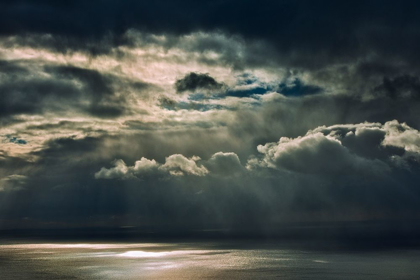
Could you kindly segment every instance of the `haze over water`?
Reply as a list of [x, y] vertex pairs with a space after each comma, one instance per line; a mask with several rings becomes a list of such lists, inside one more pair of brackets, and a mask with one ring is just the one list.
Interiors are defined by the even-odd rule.
[[0, 245], [0, 271], [1, 279], [274, 279], [394, 279], [420, 279], [420, 250], [409, 249], [370, 250], [366, 251], [334, 249], [336, 250], [302, 249], [297, 246], [266, 242], [241, 242], [154, 243], [28, 243]]

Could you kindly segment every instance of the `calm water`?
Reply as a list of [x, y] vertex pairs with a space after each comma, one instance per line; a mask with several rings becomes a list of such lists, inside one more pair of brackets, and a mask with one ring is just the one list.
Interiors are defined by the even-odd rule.
[[114, 243], [92, 243], [80, 244], [76, 243], [32, 244], [0, 244], [0, 279], [269, 279], [274, 278], [283, 279], [420, 279], [420, 251], [416, 250], [345, 251], [339, 250], [330, 251], [291, 249], [281, 249], [285, 246], [265, 244], [260, 246], [256, 244], [246, 247], [229, 244], [203, 243], [132, 243], [128, 244]]

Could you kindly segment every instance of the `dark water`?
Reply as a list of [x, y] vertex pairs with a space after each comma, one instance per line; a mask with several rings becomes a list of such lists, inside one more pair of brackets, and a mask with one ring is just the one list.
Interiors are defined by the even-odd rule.
[[373, 250], [366, 251], [356, 250], [318, 250], [292, 249], [287, 246], [276, 244], [254, 244], [250, 246], [228, 243], [201, 242], [199, 243], [68, 243], [6, 244], [0, 245], [0, 279], [416, 279], [420, 279], [420, 250], [409, 249]]

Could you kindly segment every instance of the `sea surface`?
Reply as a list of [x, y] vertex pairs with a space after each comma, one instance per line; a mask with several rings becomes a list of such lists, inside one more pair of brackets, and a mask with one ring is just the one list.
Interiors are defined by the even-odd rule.
[[41, 242], [33, 243], [28, 242], [12, 243], [3, 242], [0, 246], [0, 280], [11, 279], [413, 279], [420, 280], [420, 250], [407, 248], [401, 249], [355, 250], [338, 248], [325, 250], [321, 249], [304, 249], [297, 246], [266, 242], [166, 242], [114, 243], [110, 242], [92, 243], [73, 242], [67, 243], [60, 242], [48, 243]]

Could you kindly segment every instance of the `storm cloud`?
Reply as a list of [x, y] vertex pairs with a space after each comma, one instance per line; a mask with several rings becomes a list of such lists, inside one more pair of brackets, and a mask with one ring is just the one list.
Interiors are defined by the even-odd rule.
[[188, 91], [193, 92], [196, 90], [205, 90], [212, 91], [219, 90], [223, 88], [223, 85], [219, 83], [213, 78], [207, 74], [204, 74], [191, 72], [181, 79], [176, 81], [175, 86], [177, 91], [179, 92], [183, 92]]
[[179, 230], [234, 229], [243, 234], [249, 229], [265, 233], [273, 232], [283, 223], [417, 220], [420, 216], [419, 162], [420, 158], [420, 58], [418, 50], [420, 35], [419, 5], [417, 1], [354, 1], [346, 3], [335, 1], [202, 1], [195, 3], [188, 1], [73, 1], [69, 2], [21, 0], [0, 2], [0, 228], [99, 227], [139, 226], [148, 229]]

